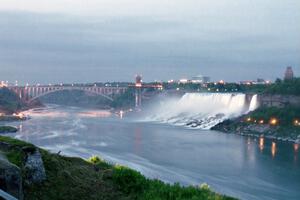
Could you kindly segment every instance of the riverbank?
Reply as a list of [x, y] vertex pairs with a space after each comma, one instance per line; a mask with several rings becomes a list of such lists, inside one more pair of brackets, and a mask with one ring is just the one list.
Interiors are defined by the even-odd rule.
[[3, 172], [6, 173], [5, 170], [14, 169], [15, 176], [10, 179], [0, 174], [4, 184], [1, 185], [1, 189], [5, 190], [15, 196], [20, 199], [49, 199], [53, 200], [58, 199], [128, 199], [186, 199], [235, 199], [213, 192], [208, 185], [183, 187], [178, 184], [172, 185], [164, 183], [158, 180], [151, 180], [145, 177], [138, 172], [125, 167], [108, 163], [97, 157], [93, 157], [87, 161], [80, 158], [73, 158], [51, 153], [45, 150], [28, 143], [8, 137], [0, 136], [0, 152], [2, 159], [0, 159], [1, 167], [6, 166]]
[[258, 109], [240, 117], [233, 119], [229, 119], [222, 122], [211, 128], [211, 129], [227, 133], [232, 133], [249, 136], [256, 137], [263, 137], [276, 140], [292, 142], [296, 143], [300, 143], [300, 111], [299, 113], [300, 108], [296, 107], [286, 107], [282, 108], [270, 107], [262, 107]]

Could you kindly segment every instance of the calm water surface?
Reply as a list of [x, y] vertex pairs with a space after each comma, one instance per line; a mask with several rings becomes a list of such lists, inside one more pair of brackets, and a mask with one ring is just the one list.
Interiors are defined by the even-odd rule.
[[99, 155], [112, 162], [123, 164], [140, 171], [148, 177], [161, 179], [167, 182], [179, 182], [185, 185], [190, 184], [198, 185], [204, 182], [209, 184], [216, 191], [243, 199], [276, 199], [280, 200], [289, 199], [300, 200], [300, 181], [299, 146], [289, 143], [274, 142], [264, 139], [256, 139], [230, 134], [226, 134], [213, 131], [193, 130], [166, 125], [141, 122], [126, 117], [122, 119], [107, 112], [69, 107], [52, 106], [47, 108], [31, 111], [32, 120], [11, 123], [20, 127], [19, 133], [9, 135], [30, 142], [54, 152], [62, 151], [65, 155], [78, 156], [87, 158], [93, 155]]

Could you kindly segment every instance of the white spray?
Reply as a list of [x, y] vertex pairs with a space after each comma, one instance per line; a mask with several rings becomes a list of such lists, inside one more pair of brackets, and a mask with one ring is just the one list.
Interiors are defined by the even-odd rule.
[[226, 119], [239, 116], [248, 112], [252, 109], [257, 108], [257, 95], [252, 97], [254, 98], [251, 101], [250, 106], [247, 105], [246, 98], [246, 94], [218, 93], [187, 93], [178, 100], [168, 101], [162, 101], [159, 106], [152, 110], [151, 114], [145, 120], [162, 123], [167, 123], [180, 126], [185, 126], [193, 128], [208, 129], [225, 120]]

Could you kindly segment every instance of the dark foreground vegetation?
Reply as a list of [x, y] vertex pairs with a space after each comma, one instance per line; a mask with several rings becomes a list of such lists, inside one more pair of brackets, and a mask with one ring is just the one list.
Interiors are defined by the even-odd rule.
[[288, 106], [283, 108], [273, 107], [262, 107], [258, 109], [243, 116], [239, 117], [235, 119], [230, 119], [223, 122], [212, 128], [212, 129], [221, 131], [225, 132], [229, 132], [243, 134], [253, 134], [259, 136], [263, 135], [269, 137], [271, 137], [299, 142], [300, 136], [300, 107]]
[[[58, 154], [53, 154], [27, 143], [7, 137], [0, 136], [0, 149], [2, 154], [6, 156], [10, 162], [18, 166], [21, 172], [24, 199], [33, 200], [41, 199], [46, 200], [59, 200], [78, 199], [82, 200], [103, 199], [116, 200], [120, 199], [163, 200], [179, 200], [183, 199], [204, 200], [208, 199], [215, 200], [232, 199], [234, 198], [223, 196], [211, 191], [207, 185], [183, 187], [178, 184], [172, 185], [164, 183], [158, 180], [151, 180], [145, 177], [138, 172], [122, 166], [109, 164], [98, 157], [92, 157], [87, 161], [80, 158], [65, 157]], [[28, 158], [28, 152], [34, 152], [39, 151], [41, 155], [43, 165], [46, 173], [46, 177], [43, 181], [35, 183], [31, 181], [30, 174], [24, 163]], [[1, 184], [1, 189], [5, 189], [5, 184]]]

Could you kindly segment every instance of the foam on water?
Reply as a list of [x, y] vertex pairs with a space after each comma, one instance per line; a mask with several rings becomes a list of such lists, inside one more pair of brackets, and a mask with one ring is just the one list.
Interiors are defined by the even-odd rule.
[[157, 108], [152, 110], [151, 114], [146, 117], [146, 121], [150, 121], [188, 127], [193, 128], [208, 129], [225, 120], [226, 119], [236, 117], [246, 113], [253, 110], [257, 108], [257, 95], [254, 95], [249, 106], [246, 100], [246, 95], [238, 93], [237, 94], [231, 93], [187, 93], [178, 100], [162, 101]]

